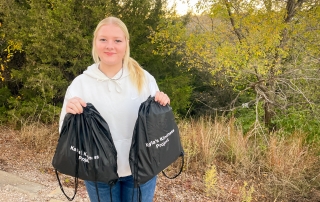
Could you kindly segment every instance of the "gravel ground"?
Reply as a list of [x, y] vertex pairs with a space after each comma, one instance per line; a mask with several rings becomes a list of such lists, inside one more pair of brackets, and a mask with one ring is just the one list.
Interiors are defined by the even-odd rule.
[[[35, 194], [25, 193], [17, 190], [13, 185], [0, 186], [0, 202], [49, 202], [68, 201], [61, 191], [57, 182], [54, 171], [51, 165], [52, 152], [42, 151], [35, 152], [18, 143], [15, 137], [14, 132], [9, 130], [5, 131], [0, 131], [0, 170], [8, 172], [26, 180], [40, 184], [45, 187]], [[189, 201], [203, 202], [212, 201], [214, 200], [207, 198], [204, 192], [204, 186], [201, 180], [196, 177], [182, 173], [180, 176], [173, 180], [167, 179], [161, 174], [159, 175], [154, 202]], [[82, 181], [80, 181], [78, 191], [76, 196], [73, 202], [89, 202], [85, 187]], [[73, 192], [72, 185], [73, 178], [66, 176], [60, 176], [67, 190], [68, 195], [71, 196]]]

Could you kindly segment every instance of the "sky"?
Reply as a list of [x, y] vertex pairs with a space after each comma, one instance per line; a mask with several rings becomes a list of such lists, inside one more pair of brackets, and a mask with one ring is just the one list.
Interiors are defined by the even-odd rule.
[[[171, 7], [175, 1], [177, 6], [176, 5], [177, 12], [178, 14], [183, 15], [187, 13], [188, 9], [191, 9], [196, 4], [198, 0], [168, 0], [168, 6]], [[189, 4], [187, 3], [188, 1], [189, 3]]]

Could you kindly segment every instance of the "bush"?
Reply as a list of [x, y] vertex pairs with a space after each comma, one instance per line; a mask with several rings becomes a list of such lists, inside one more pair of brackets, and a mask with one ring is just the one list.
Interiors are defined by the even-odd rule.
[[293, 109], [289, 109], [286, 113], [279, 116], [273, 121], [281, 130], [290, 135], [296, 131], [300, 131], [304, 133], [308, 134], [307, 140], [310, 142], [315, 141], [319, 141], [320, 139], [320, 132], [319, 130], [320, 126], [320, 122], [319, 115], [313, 113], [309, 111], [305, 111]]
[[61, 107], [46, 103], [44, 99], [42, 99], [39, 97], [35, 97], [34, 99], [28, 100], [23, 100], [22, 101], [20, 97], [15, 98], [11, 97], [9, 100], [10, 110], [6, 113], [8, 113], [8, 118], [9, 122], [15, 126], [16, 128], [20, 128], [25, 122], [31, 123], [29, 122], [39, 122], [43, 123], [48, 124], [56, 122], [59, 118], [61, 110]]
[[0, 104], [1, 102], [0, 107], [0, 122], [6, 122], [8, 118], [6, 113], [8, 108], [8, 99], [10, 98], [11, 94], [10, 90], [6, 87], [2, 87], [4, 88], [0, 88]]

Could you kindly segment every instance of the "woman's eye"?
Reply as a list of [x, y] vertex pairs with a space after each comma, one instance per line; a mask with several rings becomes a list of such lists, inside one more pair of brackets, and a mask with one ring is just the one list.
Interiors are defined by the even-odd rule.
[[117, 43], [123, 42], [120, 40], [115, 40], [116, 44]]
[[106, 39], [100, 39], [100, 41], [106, 41]]

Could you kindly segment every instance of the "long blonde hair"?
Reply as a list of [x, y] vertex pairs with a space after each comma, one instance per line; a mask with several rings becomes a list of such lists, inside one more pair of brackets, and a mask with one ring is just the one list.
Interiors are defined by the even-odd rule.
[[96, 48], [95, 42], [97, 35], [98, 30], [104, 25], [112, 24], [117, 26], [124, 32], [127, 44], [126, 49], [125, 55], [123, 59], [123, 66], [124, 66], [128, 67], [130, 78], [133, 83], [137, 88], [139, 92], [141, 92], [145, 81], [144, 71], [137, 61], [130, 57], [129, 37], [129, 33], [127, 28], [125, 24], [118, 18], [114, 17], [108, 17], [99, 22], [94, 32], [94, 35], [92, 49], [92, 55], [94, 60], [96, 64], [100, 63], [100, 59], [97, 53]]

